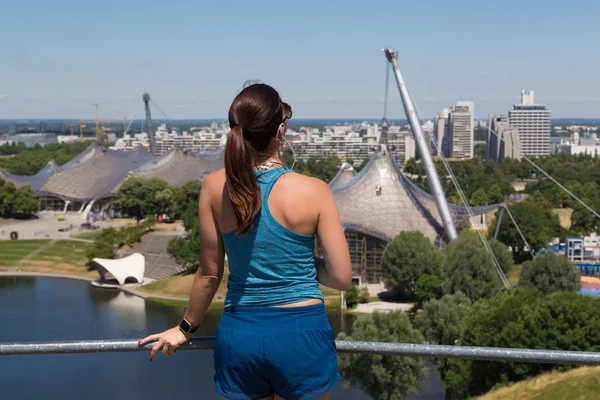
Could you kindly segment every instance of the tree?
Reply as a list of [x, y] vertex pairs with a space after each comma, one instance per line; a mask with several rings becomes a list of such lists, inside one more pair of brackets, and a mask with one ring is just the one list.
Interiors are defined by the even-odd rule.
[[[118, 189], [115, 196], [115, 204], [126, 214], [133, 216], [139, 222], [144, 216], [149, 208], [148, 199], [150, 194], [144, 178], [136, 177], [130, 177]], [[151, 199], [155, 196], [152, 196]]]
[[134, 217], [138, 222], [147, 215], [166, 213], [175, 209], [173, 191], [166, 181], [156, 177], [149, 179], [138, 177], [130, 177], [119, 188], [115, 196], [115, 204], [125, 213]]
[[[596, 335], [600, 328], [600, 318], [596, 298], [567, 292], [557, 292], [546, 295], [536, 290], [520, 288], [503, 292], [492, 298], [482, 300], [474, 304], [468, 312], [464, 329], [459, 341], [461, 346], [478, 346], [581, 351], [600, 351], [600, 336]], [[461, 399], [474, 397], [486, 392], [495, 387], [515, 382], [557, 368], [556, 365], [549, 364], [450, 360], [448, 372], [446, 376], [446, 394], [448, 399]], [[573, 366], [560, 366], [563, 371]]]
[[580, 289], [580, 273], [566, 257], [549, 252], [544, 252], [539, 254], [532, 260], [523, 264], [519, 281], [519, 285], [528, 285], [532, 286], [546, 294], [558, 291], [568, 291], [575, 292]]
[[350, 309], [354, 308], [359, 302], [359, 292], [357, 287], [355, 284], [351, 284], [347, 291], [345, 293], [346, 306]]
[[419, 305], [423, 304], [427, 301], [433, 299], [437, 299], [443, 296], [442, 281], [440, 277], [432, 275], [424, 274], [417, 280], [415, 291], [415, 297]]
[[504, 202], [504, 197], [501, 190], [500, 186], [496, 184], [495, 184], [490, 187], [489, 194], [489, 201], [491, 204], [495, 204]]
[[486, 250], [477, 234], [464, 230], [458, 238], [454, 240], [448, 245], [446, 258], [443, 265], [444, 275], [443, 289], [446, 294], [453, 294], [459, 292], [464, 293], [471, 301], [475, 301], [481, 298], [491, 297], [501, 289], [501, 282], [491, 256]]
[[417, 314], [414, 321], [414, 325], [423, 335], [428, 342], [443, 345], [454, 345], [461, 335], [464, 328], [465, 320], [468, 311], [471, 305], [470, 299], [460, 292], [455, 294], [446, 294], [440, 299], [433, 299], [425, 302], [423, 312]]
[[39, 202], [36, 197], [35, 194], [29, 185], [26, 185], [16, 190], [16, 195], [15, 195], [12, 213], [15, 217], [23, 218], [31, 216], [39, 211]]
[[506, 274], [511, 271], [514, 265], [514, 261], [512, 255], [507, 246], [497, 240], [491, 239], [488, 242], [491, 248], [493, 253], [501, 267], [503, 272]]
[[387, 287], [393, 290], [401, 290], [410, 295], [414, 294], [415, 286], [417, 281], [422, 274], [435, 275], [440, 275], [441, 269], [442, 256], [439, 250], [435, 249], [429, 239], [422, 233], [418, 231], [404, 231], [399, 234], [386, 246], [382, 262], [382, 273], [383, 279]]
[[423, 165], [419, 163], [418, 164], [415, 158], [410, 158], [405, 164], [403, 168], [404, 172], [408, 174], [419, 175], [425, 175]]
[[113, 259], [115, 255], [114, 249], [114, 245], [117, 233], [113, 228], [108, 228], [102, 230], [99, 236], [95, 239], [93, 244], [86, 249], [86, 256], [88, 263], [92, 261], [93, 258]]
[[[462, 293], [457, 294], [445, 295], [440, 299], [434, 299], [427, 301], [424, 305], [423, 312], [417, 314], [414, 320], [414, 325], [422, 334], [427, 341], [434, 344], [445, 345], [455, 345], [463, 332], [466, 321], [466, 316], [472, 302]], [[447, 371], [447, 359], [436, 359], [437, 372], [443, 380]]]
[[16, 198], [17, 192], [15, 185], [11, 182], [6, 182], [2, 181], [4, 182], [0, 189], [0, 216], [8, 217], [13, 215], [13, 206]]
[[487, 197], [484, 189], [482, 188], [478, 188], [473, 194], [470, 200], [471, 207], [472, 206], [481, 206], [486, 205], [487, 201]]
[[[374, 400], [404, 400], [408, 394], [417, 393], [421, 383], [421, 379], [426, 373], [423, 360], [412, 357], [389, 356], [358, 354], [339, 354], [339, 366], [341, 374], [347, 379], [350, 385], [358, 385], [370, 395]], [[397, 311], [386, 313], [376, 313], [359, 316], [353, 325], [351, 337], [342, 333], [338, 335], [338, 339], [343, 340], [388, 342], [399, 343], [423, 343], [423, 336], [411, 324], [405, 313]]]
[[[533, 203], [525, 202], [510, 205], [508, 208], [513, 215], [528, 243], [534, 249], [539, 249], [544, 247], [550, 242], [553, 237], [560, 237], [562, 230], [558, 216], [552, 213], [550, 209], [544, 209]], [[506, 245], [511, 247], [513, 251], [513, 258], [516, 260], [525, 260], [529, 253], [525, 250], [523, 241], [517, 230], [510, 219], [505, 216], [502, 220], [499, 232], [498, 239]], [[496, 219], [489, 228], [489, 232], [494, 232], [499, 219]]]
[[200, 193], [202, 186], [202, 180], [198, 179], [194, 179], [186, 182], [182, 187], [183, 193], [184, 191], [185, 199], [186, 203], [191, 202], [197, 203], [199, 199]]

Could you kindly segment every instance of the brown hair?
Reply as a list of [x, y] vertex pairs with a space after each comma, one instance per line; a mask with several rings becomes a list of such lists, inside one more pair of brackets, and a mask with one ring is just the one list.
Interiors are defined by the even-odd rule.
[[261, 209], [261, 198], [255, 171], [257, 155], [267, 151], [280, 126], [284, 119], [284, 105], [277, 91], [269, 85], [263, 84], [254, 84], [242, 90], [236, 97], [230, 107], [228, 116], [231, 129], [226, 143], [225, 156], [226, 183], [238, 227], [237, 234], [242, 235], [246, 234], [252, 230], [256, 216]]

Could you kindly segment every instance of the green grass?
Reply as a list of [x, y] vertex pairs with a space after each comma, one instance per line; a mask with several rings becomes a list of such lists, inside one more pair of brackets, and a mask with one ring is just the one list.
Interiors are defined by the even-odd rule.
[[98, 230], [80, 233], [78, 234], [71, 235], [71, 237], [79, 239], [94, 240], [98, 238], [101, 234], [102, 233], [102, 229], [98, 229]]
[[340, 295], [340, 291], [339, 290], [330, 288], [323, 285], [319, 285], [319, 287], [321, 291], [324, 296], [338, 296]]
[[[189, 303], [185, 300], [175, 300], [165, 299], [154, 297], [149, 297], [145, 299], [147, 301], [164, 305], [166, 306], [182, 308], [187, 308]], [[209, 310], [218, 311], [222, 311], [224, 308], [224, 303], [220, 302], [212, 302], [209, 307]]]
[[512, 270], [508, 272], [507, 278], [511, 286], [518, 284], [519, 278], [521, 272], [522, 266], [522, 264], [517, 264], [515, 265], [514, 265]]
[[85, 255], [86, 249], [92, 245], [90, 243], [66, 240], [59, 240], [52, 245], [35, 255], [31, 260], [34, 261], [46, 261], [55, 263], [66, 264], [83, 267], [87, 262]]
[[8, 241], [0, 241], [0, 267], [12, 267], [24, 257], [49, 242], [49, 240], [10, 240]]
[[553, 372], [537, 376], [517, 383], [511, 386], [504, 387], [481, 396], [478, 400], [569, 400], [573, 399], [582, 400], [594, 400], [600, 398], [600, 368], [596, 367], [582, 367], [561, 373], [559, 372]]

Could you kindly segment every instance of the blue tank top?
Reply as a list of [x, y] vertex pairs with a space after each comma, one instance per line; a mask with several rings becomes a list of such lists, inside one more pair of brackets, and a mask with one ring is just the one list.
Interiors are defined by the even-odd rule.
[[238, 236], [235, 231], [221, 234], [228, 259], [230, 274], [228, 280], [228, 291], [225, 302], [225, 308], [236, 306], [268, 306], [288, 304], [315, 298], [324, 299], [318, 286], [314, 256], [314, 235], [304, 235], [290, 230], [279, 223], [271, 214], [268, 204], [268, 197], [274, 185], [280, 177], [291, 170], [284, 167], [263, 171], [256, 171], [259, 186], [261, 190], [262, 206], [257, 216], [252, 230], [244, 236]]

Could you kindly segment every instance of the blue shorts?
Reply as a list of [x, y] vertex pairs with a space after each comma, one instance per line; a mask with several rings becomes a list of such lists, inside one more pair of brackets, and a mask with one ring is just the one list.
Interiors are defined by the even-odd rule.
[[226, 310], [217, 331], [214, 355], [215, 380], [217, 392], [228, 399], [261, 399], [276, 394], [287, 400], [305, 400], [317, 398], [331, 390], [339, 378], [335, 340], [335, 334], [328, 321], [324, 304], [297, 307], [231, 307]]

